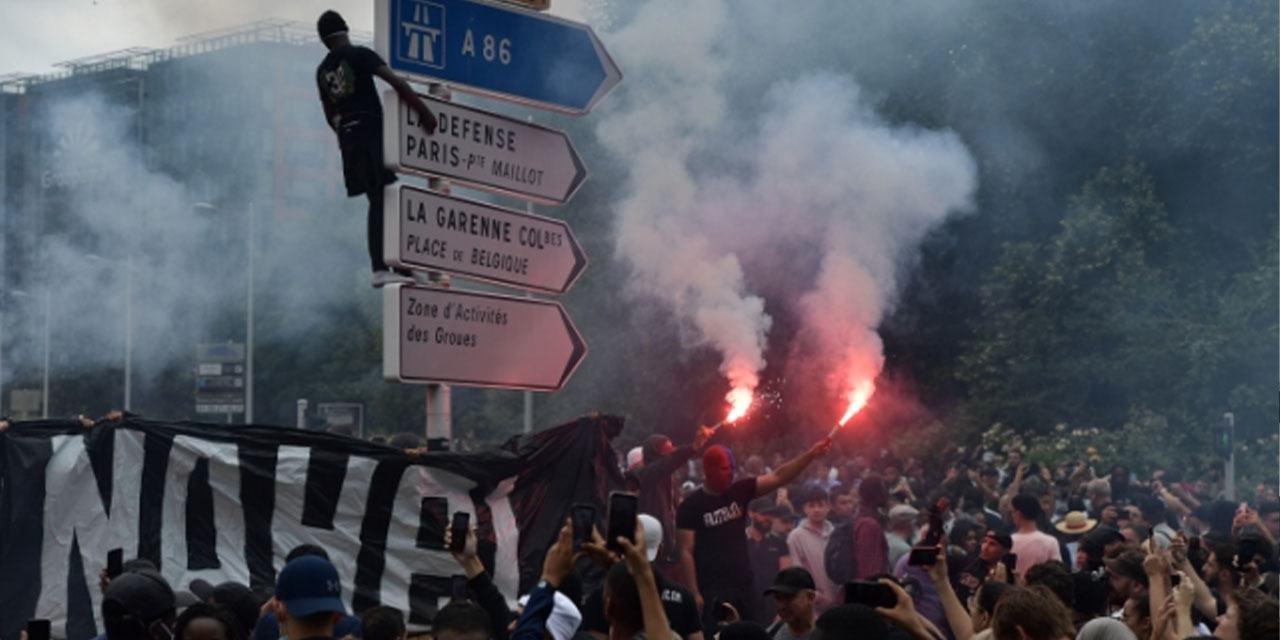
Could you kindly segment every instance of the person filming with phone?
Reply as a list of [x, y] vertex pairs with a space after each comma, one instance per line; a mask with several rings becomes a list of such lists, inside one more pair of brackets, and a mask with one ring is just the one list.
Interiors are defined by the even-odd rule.
[[812, 462], [830, 452], [831, 442], [825, 439], [815, 444], [805, 453], [786, 462], [770, 473], [734, 481], [735, 466], [732, 453], [722, 445], [713, 445], [706, 450], [702, 458], [706, 482], [701, 489], [689, 495], [679, 507], [676, 520], [685, 585], [692, 593], [702, 613], [704, 628], [713, 633], [716, 627], [717, 603], [729, 603], [745, 620], [756, 621], [758, 595], [753, 588], [754, 580], [744, 531], [749, 504], [755, 498], [767, 495], [795, 479]]

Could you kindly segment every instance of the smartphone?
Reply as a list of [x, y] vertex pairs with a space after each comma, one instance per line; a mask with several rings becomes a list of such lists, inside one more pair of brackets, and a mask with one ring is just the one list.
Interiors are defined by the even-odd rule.
[[451, 575], [451, 602], [464, 602], [468, 600], [468, 578], [464, 575]]
[[1175, 588], [1179, 586], [1181, 579], [1181, 574], [1174, 573], [1170, 575], [1171, 582], [1171, 586]]
[[450, 551], [457, 553], [462, 552], [465, 548], [466, 538], [469, 525], [470, 514], [466, 512], [454, 512], [450, 527], [451, 538]]
[[1118, 520], [1129, 520], [1130, 518], [1129, 512], [1127, 508], [1117, 508], [1116, 511]]
[[921, 546], [911, 548], [908, 558], [908, 565], [913, 566], [931, 566], [937, 562], [938, 552], [938, 547]]
[[107, 575], [109, 579], [113, 579], [120, 575], [123, 571], [123, 548], [117, 548], [109, 551], [107, 555]]
[[889, 586], [877, 582], [861, 581], [852, 581], [845, 583], [845, 604], [862, 604], [874, 608], [880, 607], [893, 608], [897, 605], [896, 595]]
[[596, 509], [593, 505], [585, 504], [576, 504], [572, 506], [571, 516], [573, 529], [573, 544], [575, 549], [579, 549], [584, 543], [589, 542], [592, 538], [592, 532], [595, 520]]
[[1011, 553], [1007, 553], [1002, 557], [1001, 561], [1005, 566], [1009, 577], [1011, 578], [1016, 571], [1017, 560], [1018, 560], [1017, 554]]
[[715, 615], [718, 622], [726, 622], [732, 617], [732, 611], [726, 603], [717, 598], [713, 604]]
[[27, 623], [26, 630], [28, 640], [50, 640], [51, 630], [51, 624], [49, 619], [30, 619]]
[[638, 496], [632, 493], [619, 491], [610, 492], [607, 519], [606, 544], [608, 548], [620, 552], [624, 551], [616, 541], [619, 536], [634, 542], [638, 505]]

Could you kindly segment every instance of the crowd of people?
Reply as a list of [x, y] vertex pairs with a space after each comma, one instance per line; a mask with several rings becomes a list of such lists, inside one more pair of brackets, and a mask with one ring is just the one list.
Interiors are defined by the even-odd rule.
[[[1083, 460], [1038, 465], [1019, 451], [972, 451], [948, 464], [935, 478], [920, 460], [900, 461], [886, 451], [874, 456], [834, 454], [827, 439], [796, 455], [745, 453], [713, 442], [714, 430], [702, 427], [688, 445], [680, 447], [658, 434], [619, 456], [622, 474], [640, 510], [633, 535], [606, 542], [599, 529], [575, 545], [571, 519], [546, 553], [541, 581], [511, 609], [476, 555], [474, 531], [454, 556], [468, 588], [436, 613], [427, 633], [438, 639], [724, 638], [916, 638], [920, 640], [1181, 640], [1192, 637], [1247, 640], [1280, 638], [1277, 572], [1280, 509], [1275, 482], [1258, 484], [1251, 501], [1227, 501], [1219, 488], [1171, 466], [1141, 478], [1120, 463], [1100, 471]], [[194, 584], [176, 593], [144, 560], [133, 561], [124, 575], [103, 583], [105, 640], [261, 640], [327, 638], [401, 639], [411, 634], [402, 612], [384, 606], [353, 613], [344, 606], [339, 577], [322, 548], [306, 545], [291, 552], [270, 597], [236, 584]]]

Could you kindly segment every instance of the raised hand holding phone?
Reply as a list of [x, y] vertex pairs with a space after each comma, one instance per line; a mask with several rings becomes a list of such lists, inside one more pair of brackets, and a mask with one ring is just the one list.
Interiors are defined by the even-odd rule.
[[616, 541], [620, 537], [626, 538], [635, 543], [635, 535], [638, 525], [638, 496], [632, 493], [619, 491], [610, 492], [608, 508], [606, 532], [606, 544], [609, 549], [619, 552], [624, 552], [623, 547]]

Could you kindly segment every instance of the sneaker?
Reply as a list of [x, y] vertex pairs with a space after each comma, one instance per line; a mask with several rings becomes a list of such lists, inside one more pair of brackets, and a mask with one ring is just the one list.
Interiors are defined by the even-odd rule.
[[390, 271], [375, 271], [372, 276], [372, 286], [375, 288], [380, 288], [387, 284], [409, 284], [414, 282], [413, 278]]

